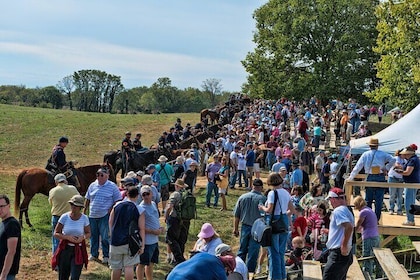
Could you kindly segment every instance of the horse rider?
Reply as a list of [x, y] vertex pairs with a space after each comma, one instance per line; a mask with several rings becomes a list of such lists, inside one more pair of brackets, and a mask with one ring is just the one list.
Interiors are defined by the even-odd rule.
[[125, 138], [123, 138], [121, 145], [122, 160], [123, 166], [123, 172], [126, 173], [129, 171], [128, 168], [128, 162], [131, 157], [131, 153], [133, 148], [133, 144], [131, 140], [131, 132], [129, 131], [128, 130], [125, 134]]
[[67, 170], [69, 166], [67, 161], [66, 160], [66, 156], [64, 152], [64, 149], [67, 145], [69, 141], [67, 137], [63, 136], [59, 138], [59, 144], [55, 145], [52, 151], [52, 153], [49, 159], [47, 164], [46, 169], [54, 173], [54, 174], [61, 173], [65, 173]]

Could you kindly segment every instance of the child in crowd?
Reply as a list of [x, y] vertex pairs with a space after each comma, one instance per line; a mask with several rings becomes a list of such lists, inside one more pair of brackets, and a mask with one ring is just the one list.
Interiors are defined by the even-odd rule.
[[299, 236], [297, 236], [292, 239], [292, 246], [293, 250], [290, 255], [289, 259], [286, 262], [286, 267], [289, 269], [293, 268], [297, 266], [297, 267], [301, 266], [304, 257], [303, 256], [303, 250], [305, 243], [305, 239]]

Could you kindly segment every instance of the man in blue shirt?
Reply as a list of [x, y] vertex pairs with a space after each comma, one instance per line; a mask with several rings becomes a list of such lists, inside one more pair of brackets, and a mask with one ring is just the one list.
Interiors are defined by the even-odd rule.
[[[352, 181], [362, 168], [364, 168], [366, 174], [368, 175], [366, 181], [386, 182], [385, 174], [394, 164], [396, 160], [393, 156], [382, 151], [378, 150], [379, 142], [377, 138], [370, 138], [368, 143], [370, 150], [363, 153], [354, 167], [348, 179], [346, 180]], [[366, 187], [366, 195], [365, 199], [368, 207], [372, 208], [373, 199], [375, 201], [375, 211], [378, 221], [380, 220], [385, 188], [371, 187]]]
[[292, 171], [290, 179], [290, 188], [292, 188], [295, 186], [302, 186], [303, 180], [303, 173], [301, 169], [299, 167], [299, 162], [298, 160], [294, 160], [292, 164]]
[[252, 226], [255, 220], [261, 217], [258, 207], [259, 204], [264, 205], [266, 201], [266, 197], [261, 193], [263, 189], [263, 183], [261, 179], [255, 179], [253, 182], [253, 190], [240, 196], [236, 204], [234, 211], [235, 220], [234, 221], [234, 229], [233, 233], [237, 238], [239, 235], [239, 224], [241, 221], [240, 246], [237, 254], [246, 264], [249, 272], [254, 273], [256, 268], [260, 245], [252, 237], [251, 232]]

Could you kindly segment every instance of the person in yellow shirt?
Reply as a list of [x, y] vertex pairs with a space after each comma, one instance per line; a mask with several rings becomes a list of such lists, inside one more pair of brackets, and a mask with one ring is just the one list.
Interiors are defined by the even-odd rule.
[[[79, 193], [75, 186], [66, 184], [68, 183], [65, 175], [59, 172], [54, 178], [57, 187], [52, 188], [49, 192], [49, 204], [51, 205], [52, 225], [52, 235], [53, 235], [56, 226], [61, 215], [67, 212], [71, 211], [70, 205], [68, 202], [74, 195], [78, 195]], [[57, 248], [60, 240], [52, 236], [52, 250], [53, 254]]]

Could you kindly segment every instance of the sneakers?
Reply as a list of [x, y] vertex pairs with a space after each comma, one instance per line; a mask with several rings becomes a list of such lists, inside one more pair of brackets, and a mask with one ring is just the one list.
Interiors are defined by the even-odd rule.
[[392, 215], [396, 214], [395, 213], [393, 210], [389, 210], [389, 214]]
[[415, 226], [415, 222], [408, 221], [404, 221], [406, 222], [402, 223], [402, 225], [409, 226]]
[[173, 253], [169, 253], [171, 254], [167, 254], [166, 258], [166, 262], [169, 264], [173, 263], [174, 262], [174, 258]]
[[397, 214], [397, 215], [402, 216], [403, 214], [403, 212], [402, 211], [398, 211]]
[[102, 262], [102, 264], [108, 264], [109, 260], [109, 258], [107, 257], [103, 257]]
[[98, 257], [93, 257], [95, 256], [90, 255], [88, 259], [90, 261], [99, 261]]

